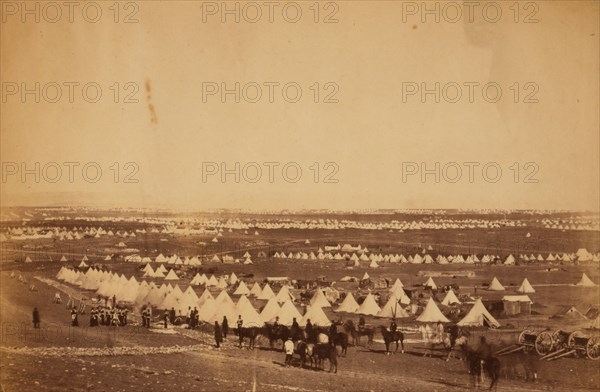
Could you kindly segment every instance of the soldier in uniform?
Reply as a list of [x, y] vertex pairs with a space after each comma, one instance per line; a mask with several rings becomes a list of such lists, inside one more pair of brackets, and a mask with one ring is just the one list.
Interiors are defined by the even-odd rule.
[[73, 307], [71, 311], [71, 320], [73, 328], [78, 326], [78, 317], [77, 310]]
[[40, 315], [38, 310], [37, 307], [34, 307], [32, 314], [33, 329], [34, 328], [39, 328], [40, 326]]
[[90, 318], [89, 325], [90, 327], [94, 327], [95, 325], [96, 312], [96, 308], [94, 307], [93, 307], [90, 312]]
[[215, 321], [214, 326], [214, 336], [215, 340], [216, 348], [220, 348], [220, 343], [224, 342], [223, 341], [223, 338], [221, 330], [221, 328], [219, 325], [218, 321]]
[[194, 318], [193, 322], [194, 324], [194, 330], [199, 324], [199, 313], [197, 307], [194, 307]]
[[243, 339], [242, 329], [243, 327], [243, 321], [241, 315], [238, 315], [238, 319], [236, 324], [237, 326], [238, 333], [239, 339], [239, 343], [240, 347], [242, 347]]
[[312, 323], [310, 319], [307, 319], [305, 330], [307, 338], [307, 340], [311, 340], [311, 339], [313, 335], [313, 327]]
[[222, 331], [224, 339], [226, 339], [229, 330], [228, 321], [226, 316], [223, 317], [222, 326]]
[[365, 320], [364, 316], [361, 315], [359, 318], [358, 326], [358, 330], [361, 331], [363, 331], [366, 323]]

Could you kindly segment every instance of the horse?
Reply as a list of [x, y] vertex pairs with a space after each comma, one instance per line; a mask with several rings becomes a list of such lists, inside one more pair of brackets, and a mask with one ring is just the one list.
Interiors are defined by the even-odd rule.
[[244, 338], [249, 338], [248, 350], [252, 350], [255, 348], [255, 344], [256, 338], [261, 334], [261, 328], [257, 327], [245, 327], [241, 328], [235, 328], [233, 333], [239, 337], [239, 347], [242, 348]]
[[371, 327], [371, 326], [363, 328], [362, 330], [358, 330], [355, 326], [352, 320], [347, 320], [343, 325], [346, 332], [351, 335], [353, 339], [353, 343], [355, 346], [360, 345], [360, 340], [361, 336], [368, 336], [367, 346], [373, 345], [373, 340], [375, 333], [375, 328]]
[[399, 342], [402, 347], [402, 353], [404, 353], [404, 346], [403, 344], [404, 336], [403, 332], [399, 331], [392, 332], [387, 330], [384, 326], [380, 326], [381, 332], [385, 343], [386, 349], [386, 355], [393, 354], [390, 350], [390, 343], [395, 342], [397, 347], [393, 353], [397, 352], [399, 346]]
[[437, 338], [434, 335], [434, 339], [427, 339], [426, 344], [429, 348], [429, 353], [426, 351], [423, 355], [423, 357], [433, 357], [433, 352], [436, 347], [441, 346], [442, 350], [448, 352], [447, 360], [449, 358], [451, 350], [453, 348], [449, 333], [444, 333], [441, 337]]
[[311, 358], [311, 368], [312, 366], [312, 358], [310, 354], [308, 352], [308, 344], [304, 341], [302, 340], [298, 342], [295, 352], [300, 355], [300, 359], [301, 367], [304, 368], [305, 366], [307, 357]]
[[335, 336], [329, 336], [330, 340], [330, 344], [335, 348], [340, 345], [341, 351], [341, 355], [345, 357], [347, 355], [347, 351], [349, 340], [348, 336], [346, 333], [342, 332], [338, 332]]
[[473, 387], [478, 387], [479, 382], [483, 380], [483, 374], [486, 373], [491, 380], [488, 390], [491, 390], [495, 387], [497, 391], [497, 383], [500, 377], [501, 363], [496, 357], [490, 357], [484, 361], [475, 350], [465, 349], [465, 356], [472, 382]]
[[283, 345], [287, 339], [291, 336], [293, 341], [296, 342], [305, 338], [303, 331], [299, 329], [295, 331], [291, 331], [288, 327], [283, 325], [271, 326], [267, 324], [265, 327], [260, 330], [260, 333], [269, 339], [270, 347], [272, 350], [274, 342], [278, 340], [282, 340], [282, 351], [283, 349]]
[[311, 343], [306, 345], [307, 353], [311, 360], [311, 369], [313, 366], [313, 359], [317, 369], [324, 370], [324, 363], [326, 359], [330, 362], [329, 372], [332, 372], [337, 373], [337, 350], [335, 346], [331, 344], [327, 343], [319, 343], [315, 345]]
[[[448, 354], [446, 358], [446, 362], [448, 362], [453, 355], [452, 355], [455, 350], [458, 346], [459, 350], [460, 348], [459, 352], [464, 352], [464, 348], [465, 348], [468, 341], [467, 337], [463, 334], [455, 340], [454, 345], [450, 344], [450, 347], [447, 348]], [[462, 360], [463, 359], [459, 356], [454, 355], [454, 357], [460, 359], [458, 360]]]

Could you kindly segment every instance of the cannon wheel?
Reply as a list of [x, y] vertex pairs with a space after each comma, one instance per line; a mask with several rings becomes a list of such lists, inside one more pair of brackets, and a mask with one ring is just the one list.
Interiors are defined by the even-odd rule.
[[554, 344], [554, 340], [553, 336], [548, 332], [541, 332], [537, 337], [535, 341], [535, 348], [536, 352], [540, 355], [545, 355], [552, 351]]
[[524, 329], [520, 334], [517, 341], [519, 345], [523, 345], [525, 341], [524, 337], [525, 335], [534, 334], [533, 331], [532, 331], [528, 329]]
[[555, 346], [556, 346], [555, 349], [558, 349], [565, 348], [567, 344], [567, 342], [563, 340], [563, 334], [561, 334], [565, 331], [559, 329], [559, 330], [554, 331], [552, 335]]
[[594, 360], [599, 360], [600, 358], [600, 336], [594, 336], [590, 338], [589, 338], [588, 342], [586, 346], [586, 352], [589, 359]]
[[575, 349], [578, 347], [575, 347], [575, 338], [578, 337], [583, 337], [583, 335], [582, 331], [575, 331], [569, 335], [567, 342], [567, 347], [571, 349]]

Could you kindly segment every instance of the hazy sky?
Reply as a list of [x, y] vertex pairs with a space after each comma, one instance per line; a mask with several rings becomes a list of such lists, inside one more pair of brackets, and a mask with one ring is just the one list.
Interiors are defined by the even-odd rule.
[[[95, 2], [103, 12], [97, 23], [88, 22], [96, 17], [94, 8], [76, 7], [70, 24], [66, 6], [55, 24], [56, 10], [39, 3], [39, 23], [20, 9], [22, 2], [2, 2], [1, 51], [2, 106], [1, 110], [2, 204], [60, 204], [62, 200], [104, 205], [203, 208], [521, 208], [599, 210], [599, 2], [522, 2], [519, 9], [508, 9], [513, 2], [478, 3], [470, 23], [465, 7], [455, 24], [456, 3], [438, 3], [440, 21], [422, 11], [420, 2], [361, 1], [322, 3], [316, 16], [314, 2], [274, 2], [272, 24], [266, 5], [256, 23], [246, 22], [256, 16], [256, 8], [240, 2], [240, 23], [230, 14], [221, 22], [222, 3], [186, 1], [139, 1], [120, 4], [118, 16], [112, 2]], [[96, 83], [103, 92], [97, 103], [85, 101], [81, 88], [88, 83]], [[236, 104], [234, 94], [206, 94], [223, 86], [231, 90], [240, 83], [240, 102]], [[21, 178], [22, 162], [35, 171], [35, 161], [40, 163], [38, 184], [33, 173]], [[87, 162], [89, 180], [96, 176], [94, 165], [103, 169], [97, 183], [84, 180], [81, 169]], [[234, 171], [239, 161], [239, 183], [231, 173], [221, 180], [221, 162]], [[439, 104], [434, 93], [421, 96], [422, 87], [433, 90], [439, 81]], [[22, 95], [22, 88], [34, 89], [39, 82], [39, 104], [34, 93]], [[96, 89], [89, 84], [86, 98], [93, 102]], [[421, 179], [422, 163], [432, 172]], [[298, 22], [292, 23], [298, 7], [303, 12]], [[493, 23], [498, 6], [503, 12], [498, 22]], [[66, 162], [74, 162], [72, 181]], [[298, 85], [303, 94], [292, 104]], [[257, 165], [263, 176], [254, 184]], [[439, 165], [439, 182], [435, 182], [436, 161]], [[253, 104], [258, 85], [262, 94]], [[493, 182], [499, 168], [503, 171], [497, 182]], [[303, 172], [294, 184], [298, 166]], [[288, 180], [281, 173], [286, 163]], [[270, 183], [269, 167], [275, 169]], [[55, 100], [58, 84], [61, 96]]]

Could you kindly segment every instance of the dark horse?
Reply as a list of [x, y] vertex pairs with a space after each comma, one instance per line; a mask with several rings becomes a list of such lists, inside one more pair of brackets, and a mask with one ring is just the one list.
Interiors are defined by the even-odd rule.
[[239, 336], [239, 347], [241, 348], [243, 344], [243, 339], [248, 338], [249, 340], [248, 349], [251, 350], [255, 348], [255, 343], [256, 339], [261, 333], [261, 328], [257, 327], [245, 327], [240, 329], [236, 328], [234, 330], [235, 335]]
[[[347, 350], [349, 342], [349, 339], [347, 334], [342, 332], [338, 332], [335, 336], [331, 337], [330, 335], [331, 342], [333, 347], [340, 346], [341, 348], [341, 355], [345, 357], [347, 354]], [[336, 373], [337, 371], [337, 366], [336, 368]]]
[[301, 366], [305, 368], [306, 359], [310, 358], [310, 369], [315, 368], [319, 370], [324, 370], [324, 363], [326, 359], [329, 360], [330, 364], [329, 372], [333, 371], [337, 374], [337, 350], [335, 346], [329, 343], [322, 343], [316, 344], [299, 341], [296, 351], [300, 356], [301, 362]]
[[500, 376], [500, 370], [501, 366], [500, 362], [497, 358], [491, 357], [483, 361], [477, 352], [469, 349], [465, 349], [465, 357], [473, 385], [473, 387], [477, 387], [480, 382], [483, 382], [483, 374], [486, 373], [491, 380], [488, 390], [492, 390], [495, 386], [497, 388], [497, 383]]
[[343, 327], [347, 333], [351, 335], [353, 339], [353, 343], [355, 346], [360, 345], [360, 340], [361, 336], [367, 336], [368, 338], [367, 342], [367, 346], [373, 345], [373, 340], [375, 333], [375, 328], [368, 326], [361, 330], [357, 329], [354, 324], [352, 320], [347, 320], [343, 325]]
[[330, 343], [334, 346], [340, 346], [341, 350], [341, 355], [346, 356], [349, 343], [349, 338], [347, 333], [341, 332], [337, 332], [333, 337], [328, 329], [321, 327], [314, 327], [309, 337], [305, 332], [303, 333], [307, 343], [312, 343], [314, 344], [321, 343], [319, 340], [319, 334], [327, 335]]
[[281, 340], [283, 350], [283, 343], [291, 336], [293, 341], [296, 342], [303, 339], [303, 334], [301, 330], [297, 330], [292, 332], [287, 326], [281, 325], [273, 326], [266, 324], [261, 330], [260, 328], [260, 333], [269, 339], [270, 347], [273, 348], [273, 345], [276, 341]]
[[393, 354], [390, 350], [390, 343], [395, 342], [397, 347], [393, 353], [397, 352], [399, 347], [399, 343], [402, 347], [402, 353], [404, 353], [404, 346], [403, 344], [404, 336], [403, 332], [399, 331], [392, 332], [387, 330], [384, 326], [380, 326], [381, 331], [386, 347], [386, 355]]

